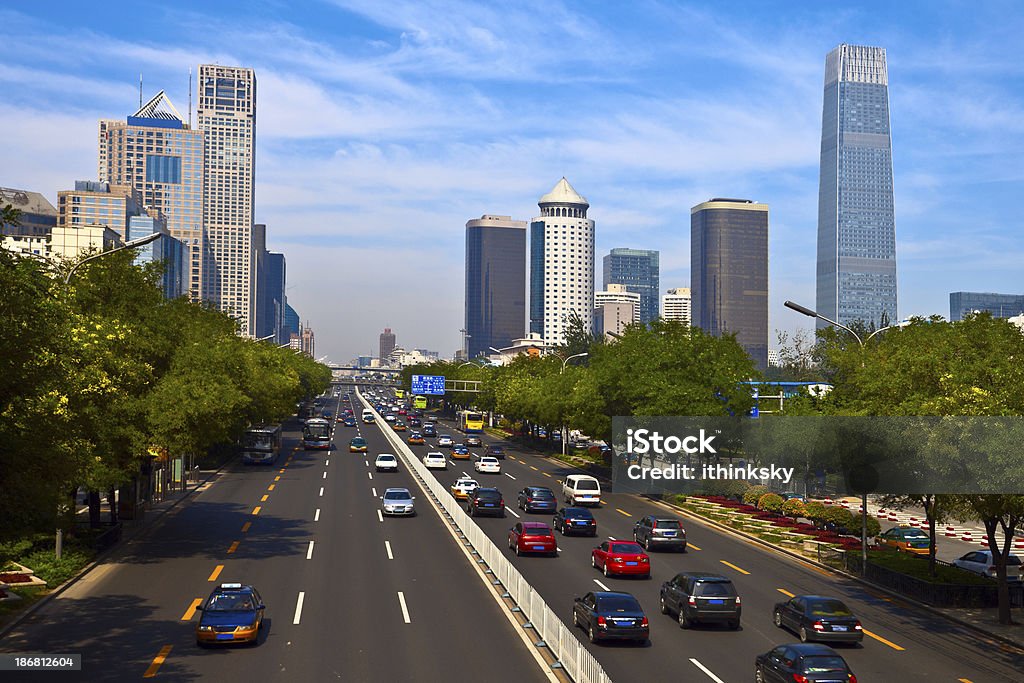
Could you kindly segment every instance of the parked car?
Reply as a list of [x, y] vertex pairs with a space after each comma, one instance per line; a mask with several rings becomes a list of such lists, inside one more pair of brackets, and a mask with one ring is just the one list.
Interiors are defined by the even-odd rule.
[[900, 552], [907, 552], [918, 555], [929, 555], [930, 539], [928, 534], [922, 530], [914, 527], [899, 526], [891, 528], [878, 536], [877, 541], [880, 545], [892, 548]]
[[587, 633], [589, 639], [593, 644], [603, 640], [624, 639], [646, 644], [649, 638], [649, 622], [638, 600], [632, 594], [620, 592], [603, 591], [599, 592], [589, 592], [583, 596], [574, 599], [573, 622], [575, 626], [582, 627]]
[[741, 619], [741, 599], [730, 579], [721, 575], [698, 572], [682, 572], [663, 584], [660, 593], [660, 609], [663, 615], [676, 613], [680, 628], [689, 628], [696, 623], [707, 622], [726, 622], [731, 629], [735, 630], [739, 628]]
[[[979, 550], [970, 552], [951, 562], [955, 566], [996, 580], [996, 569], [992, 550]], [[1011, 554], [1007, 559], [1007, 580], [1013, 582], [1021, 582], [1024, 577], [1024, 566], [1019, 556]]]
[[777, 603], [773, 611], [773, 622], [777, 627], [788, 629], [798, 634], [801, 642], [818, 641], [832, 641], [854, 643], [860, 643], [863, 639], [863, 632], [861, 623], [848, 607], [839, 599], [824, 596], [810, 595], [797, 595], [784, 602]]
[[649, 515], [644, 517], [636, 523], [633, 533], [634, 540], [649, 551], [654, 548], [674, 550], [686, 553], [687, 543], [686, 531], [679, 520], [655, 515]]
[[759, 683], [767, 683], [771, 681], [804, 681], [811, 683], [822, 681], [849, 683], [857, 683], [857, 678], [842, 657], [826, 645], [807, 643], [778, 645], [769, 652], [757, 656], [755, 660], [755, 680]]

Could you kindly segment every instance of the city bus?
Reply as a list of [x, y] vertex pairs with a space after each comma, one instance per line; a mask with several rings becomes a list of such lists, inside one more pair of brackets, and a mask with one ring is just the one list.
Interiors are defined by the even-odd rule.
[[417, 409], [423, 409], [427, 408], [427, 396], [414, 396], [413, 403], [413, 407]]
[[367, 408], [362, 411], [361, 417], [363, 422], [367, 424], [371, 424], [375, 422], [375, 417], [374, 413], [371, 409]]
[[473, 433], [479, 433], [483, 432], [484, 420], [483, 412], [465, 410], [458, 413], [458, 429], [463, 432], [468, 434]]
[[328, 420], [321, 418], [311, 418], [304, 423], [303, 430], [303, 445], [305, 449], [330, 449], [331, 445], [331, 424]]
[[242, 459], [243, 464], [274, 464], [280, 452], [281, 444], [281, 425], [258, 425], [248, 428], [241, 439]]
[[395, 397], [400, 399], [405, 397], [404, 396], [404, 391], [400, 389], [395, 389], [394, 392]]

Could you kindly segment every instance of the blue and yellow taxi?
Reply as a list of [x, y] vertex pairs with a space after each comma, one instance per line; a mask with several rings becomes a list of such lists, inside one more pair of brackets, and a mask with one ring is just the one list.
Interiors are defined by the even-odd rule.
[[253, 586], [239, 583], [222, 583], [212, 591], [205, 603], [196, 608], [202, 614], [195, 628], [196, 641], [199, 646], [224, 643], [257, 642], [259, 631], [262, 626], [265, 606], [260, 595]]

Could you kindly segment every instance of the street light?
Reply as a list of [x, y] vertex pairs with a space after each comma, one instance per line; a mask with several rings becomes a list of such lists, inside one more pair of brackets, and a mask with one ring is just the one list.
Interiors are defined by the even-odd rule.
[[[901, 323], [886, 326], [874, 331], [864, 340], [852, 329], [813, 310], [791, 301], [784, 301], [784, 306], [809, 317], [820, 319], [832, 325], [850, 332], [858, 342], [862, 353], [866, 342], [879, 333], [897, 327], [903, 327]], [[867, 492], [862, 490], [861, 499], [861, 509], [862, 573], [866, 572], [867, 556]]]
[[[577, 353], [564, 359], [562, 365], [560, 372], [560, 375], [564, 373], [568, 361], [577, 358], [589, 356], [588, 352]], [[567, 430], [567, 426], [563, 420], [562, 431], [562, 459], [564, 460], [566, 453]]]
[[114, 253], [123, 250], [137, 248], [153, 242], [164, 235], [160, 232], [154, 232], [145, 236], [125, 243], [112, 249], [89, 256], [76, 263], [68, 272], [64, 280], [64, 284], [68, 285], [71, 278], [74, 273], [79, 267], [88, 262]]

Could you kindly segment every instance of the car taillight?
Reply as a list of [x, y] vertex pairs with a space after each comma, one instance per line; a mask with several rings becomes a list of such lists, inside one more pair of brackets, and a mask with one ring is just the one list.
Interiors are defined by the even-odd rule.
[[819, 621], [814, 622], [813, 627], [814, 630], [819, 631], [824, 629], [824, 626], [821, 620], [817, 620]]
[[645, 627], [649, 627], [649, 622], [647, 616], [643, 616], [641, 622], [641, 626]]
[[848, 674], [848, 683], [857, 683], [857, 678], [853, 673], [849, 673], [851, 674]]
[[798, 673], [793, 673], [793, 679], [794, 683], [811, 683], [810, 679], [803, 675]]
[[598, 616], [597, 621], [598, 625], [603, 626], [607, 625], [606, 624], [606, 618], [603, 616]]
[[735, 604], [736, 606], [740, 606], [741, 604], [741, 600], [740, 596], [736, 596], [735, 599]]
[[860, 621], [856, 622], [854, 626], [854, 630], [862, 630], [862, 626], [860, 622], [858, 622]]
[[992, 566], [988, 567], [987, 572], [993, 576], [996, 576], [997, 572], [995, 566]]
[[643, 563], [649, 563], [649, 558], [646, 556], [644, 556], [640, 558], [640, 562]]
[[691, 606], [696, 606], [696, 600], [695, 596], [689, 596], [688, 603]]
[[526, 500], [527, 503], [532, 503], [534, 500], [534, 498], [530, 497], [529, 496]]

